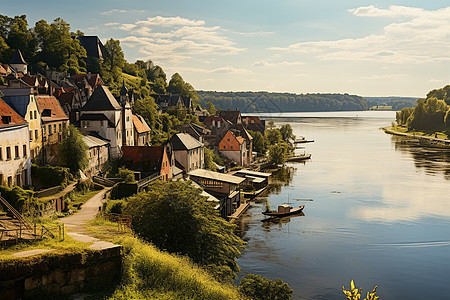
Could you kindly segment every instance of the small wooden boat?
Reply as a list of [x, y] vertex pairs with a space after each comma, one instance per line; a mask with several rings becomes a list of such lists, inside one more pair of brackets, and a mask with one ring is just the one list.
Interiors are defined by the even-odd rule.
[[314, 140], [308, 140], [304, 137], [301, 137], [297, 138], [294, 142], [295, 144], [302, 143], [307, 143], [314, 142]]
[[301, 154], [303, 155], [298, 155], [290, 157], [286, 160], [289, 162], [297, 162], [309, 159], [311, 158], [311, 154]]
[[288, 204], [283, 204], [279, 206], [278, 207], [278, 211], [273, 211], [263, 212], [264, 215], [274, 217], [284, 217], [286, 216], [298, 214], [302, 212], [304, 208], [304, 205], [302, 205], [297, 208], [293, 208]]

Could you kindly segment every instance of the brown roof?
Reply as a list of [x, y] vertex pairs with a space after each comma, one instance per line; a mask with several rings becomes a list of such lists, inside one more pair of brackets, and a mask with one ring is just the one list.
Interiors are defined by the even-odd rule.
[[28, 84], [29, 85], [35, 87], [39, 86], [39, 80], [38, 82], [36, 76], [24, 76], [20, 79], [22, 80]]
[[92, 88], [94, 88], [98, 86], [103, 84], [99, 74], [75, 74], [70, 77], [74, 79], [75, 79], [77, 83], [82, 83], [85, 78], [89, 84], [90, 84]]
[[[25, 124], [28, 122], [24, 119], [0, 98], [0, 127], [1, 127], [20, 124]], [[11, 117], [10, 118], [10, 122], [8, 123], [6, 122], [6, 118], [2, 118], [7, 116]]]
[[150, 132], [151, 129], [149, 128], [147, 124], [142, 123], [138, 116], [133, 114], [132, 116], [133, 118], [133, 123], [135, 128], [138, 133]]
[[238, 110], [230, 110], [230, 109], [228, 110], [220, 111], [219, 116], [235, 124], [238, 122], [238, 119], [240, 115], [240, 111]]
[[123, 154], [122, 156], [122, 160], [129, 169], [134, 170], [139, 170], [152, 173], [160, 172], [161, 168], [161, 164], [163, 159], [165, 148], [164, 146], [123, 146], [122, 149]]
[[240, 136], [237, 136], [236, 139], [239, 143], [239, 144], [243, 144], [244, 140], [244, 138]]
[[[39, 111], [42, 117], [42, 121], [47, 122], [55, 121], [60, 120], [68, 120], [67, 116], [64, 112], [58, 100], [54, 96], [42, 95], [36, 95], [35, 97]], [[51, 115], [47, 115], [48, 112]]]

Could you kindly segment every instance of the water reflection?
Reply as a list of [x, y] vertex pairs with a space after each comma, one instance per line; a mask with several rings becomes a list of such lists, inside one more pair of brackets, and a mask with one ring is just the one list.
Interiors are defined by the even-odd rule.
[[270, 229], [270, 227], [277, 225], [280, 229], [282, 225], [290, 222], [292, 217], [293, 218], [302, 216], [306, 216], [305, 215], [302, 211], [301, 213], [299, 213], [294, 216], [289, 216], [280, 218], [274, 217], [269, 218], [265, 219], [262, 220], [262, 227], [266, 229]]
[[268, 193], [271, 194], [280, 194], [281, 191], [283, 186], [289, 186], [293, 179], [296, 169], [297, 168], [285, 166], [277, 170], [271, 170], [272, 174], [272, 175], [269, 179], [269, 184]]
[[416, 167], [420, 169], [424, 169], [427, 174], [444, 174], [445, 179], [450, 180], [450, 149], [428, 147], [421, 145], [417, 139], [403, 137], [397, 136], [392, 136], [392, 141], [396, 150], [405, 153], [410, 154], [414, 161]]

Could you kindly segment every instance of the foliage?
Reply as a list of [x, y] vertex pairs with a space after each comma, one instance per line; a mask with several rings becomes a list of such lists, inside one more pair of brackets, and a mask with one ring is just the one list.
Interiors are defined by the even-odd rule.
[[[343, 293], [348, 297], [345, 299], [350, 300], [359, 300], [361, 296], [362, 288], [358, 289], [356, 289], [353, 279], [350, 284], [350, 290], [345, 290], [344, 286], [342, 287], [343, 291]], [[380, 298], [377, 295], [376, 297], [376, 292], [377, 286], [375, 286], [375, 287], [372, 292], [372, 293], [367, 292], [367, 294], [366, 298], [363, 299], [365, 300], [376, 300]]]
[[122, 200], [108, 200], [108, 201], [106, 205], [105, 212], [108, 213], [122, 214], [122, 210], [125, 204], [125, 200], [121, 199]]
[[209, 101], [206, 104], [206, 108], [210, 115], [212, 116], [216, 115], [216, 111], [217, 112], [215, 108], [213, 103]]
[[374, 106], [383, 105], [392, 106], [392, 109], [396, 111], [400, 110], [404, 107], [410, 107], [414, 106], [419, 98], [409, 97], [394, 97], [390, 96], [392, 97], [364, 97], [368, 102], [368, 106], [370, 107]]
[[397, 112], [396, 113], [396, 120], [397, 124], [402, 126], [407, 124], [409, 118], [412, 114], [414, 112], [414, 108], [406, 107], [402, 108], [401, 111]]
[[285, 163], [288, 157], [289, 153], [289, 146], [288, 144], [284, 142], [279, 142], [281, 143], [269, 145], [269, 163], [276, 165]]
[[425, 130], [436, 129], [441, 129], [444, 125], [444, 118], [447, 111], [448, 107], [444, 100], [440, 100], [434, 97], [430, 97], [432, 98], [418, 100], [418, 102], [413, 112], [409, 118], [408, 117], [407, 125], [409, 129]]
[[293, 134], [293, 130], [290, 124], [286, 124], [281, 126], [280, 131], [282, 138], [282, 140], [288, 143], [292, 142], [290, 141], [295, 141], [296, 136]]
[[105, 50], [105, 55], [103, 63], [104, 68], [101, 74], [103, 79], [107, 83], [116, 83], [117, 87], [117, 84], [122, 81], [122, 69], [125, 63], [124, 54], [121, 48], [119, 40], [115, 40], [111, 38], [106, 42], [104, 46], [106, 51]]
[[36, 198], [34, 196], [34, 192], [30, 190], [26, 190], [16, 186], [11, 187], [0, 185], [0, 195], [20, 213], [27, 211], [30, 205], [37, 202]]
[[280, 93], [258, 92], [226, 92], [198, 91], [200, 102], [203, 105], [209, 102], [213, 103], [216, 108], [226, 109], [231, 107], [236, 108], [243, 112], [294, 112], [317, 111], [344, 111], [367, 110], [368, 106], [366, 100], [360, 96], [344, 94], [302, 94]]
[[70, 74], [86, 73], [86, 64], [84, 60], [87, 57], [85, 49], [82, 47], [77, 39], [72, 38], [70, 31], [70, 25], [61, 18], [56, 18], [50, 25], [44, 20], [38, 21], [35, 25], [34, 30], [36, 37], [38, 47], [40, 50], [34, 59], [37, 62], [42, 61], [51, 68], [55, 68], [62, 72], [67, 72]]
[[267, 150], [267, 142], [264, 136], [258, 131], [251, 131], [249, 130], [250, 135], [253, 137], [253, 151], [257, 152], [258, 153], [265, 154]]
[[288, 284], [283, 282], [281, 279], [271, 280], [258, 275], [251, 274], [247, 274], [241, 281], [238, 289], [240, 293], [247, 297], [251, 299], [270, 300], [287, 300], [292, 298], [293, 291]]
[[74, 173], [80, 170], [84, 170], [87, 166], [89, 161], [88, 158], [88, 147], [84, 141], [83, 136], [76, 127], [72, 124], [70, 124], [69, 127], [64, 130], [63, 135], [63, 139], [61, 143], [59, 143], [59, 156], [63, 165], [67, 167]]
[[199, 103], [199, 97], [197, 93], [190, 83], [185, 82], [179, 73], [175, 73], [171, 78], [171, 79], [167, 88], [167, 92], [168, 92], [181, 95], [183, 97], [190, 97], [194, 105], [198, 105]]
[[269, 145], [274, 145], [282, 141], [283, 141], [283, 137], [280, 130], [281, 129], [275, 128], [271, 129], [269, 129], [265, 131], [265, 138], [268, 146]]
[[242, 299], [235, 286], [217, 282], [206, 272], [193, 263], [188, 258], [178, 256], [161, 251], [152, 245], [131, 237], [122, 237], [118, 240], [113, 241], [122, 245], [124, 249], [123, 274], [121, 283], [109, 299], [219, 299]]
[[110, 198], [114, 200], [117, 199], [122, 199], [136, 194], [138, 190], [138, 186], [137, 182], [133, 183], [121, 182], [116, 184], [115, 184], [111, 191], [110, 196]]
[[218, 278], [222, 280], [232, 280], [239, 269], [236, 260], [244, 243], [234, 232], [235, 226], [220, 218], [212, 203], [208, 202], [205, 197], [201, 196], [201, 190], [195, 187], [189, 182], [169, 182], [157, 181], [150, 186], [148, 192], [142, 193], [130, 198], [124, 212], [132, 217], [132, 225], [137, 234], [146, 240], [155, 244], [158, 248], [167, 250], [172, 253], [178, 253], [189, 256], [193, 261], [208, 269]]
[[72, 174], [71, 174], [69, 169], [57, 166], [40, 166], [33, 164], [31, 167], [31, 173], [33, 185], [37, 189], [46, 189], [52, 187], [61, 185], [66, 186], [73, 178]]
[[119, 168], [118, 173], [118, 177], [122, 179], [123, 181], [127, 183], [131, 183], [135, 181], [135, 179], [134, 172], [124, 167], [123, 168]]
[[213, 157], [214, 153], [213, 150], [210, 149], [206, 147], [204, 149], [204, 155], [205, 169], [213, 171], [216, 171], [217, 169], [216, 165], [214, 163]]

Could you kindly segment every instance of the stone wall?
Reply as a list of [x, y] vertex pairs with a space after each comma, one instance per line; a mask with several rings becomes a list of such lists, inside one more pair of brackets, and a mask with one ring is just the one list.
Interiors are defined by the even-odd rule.
[[55, 297], [64, 295], [68, 295], [84, 291], [97, 291], [102, 290], [115, 284], [120, 280], [122, 259], [120, 246], [117, 246], [97, 251], [90, 251], [83, 253], [78, 253], [60, 254], [49, 252], [43, 255], [16, 259], [2, 262], [0, 266], [0, 299], [4, 300], [13, 299], [45, 299], [49, 296]]

